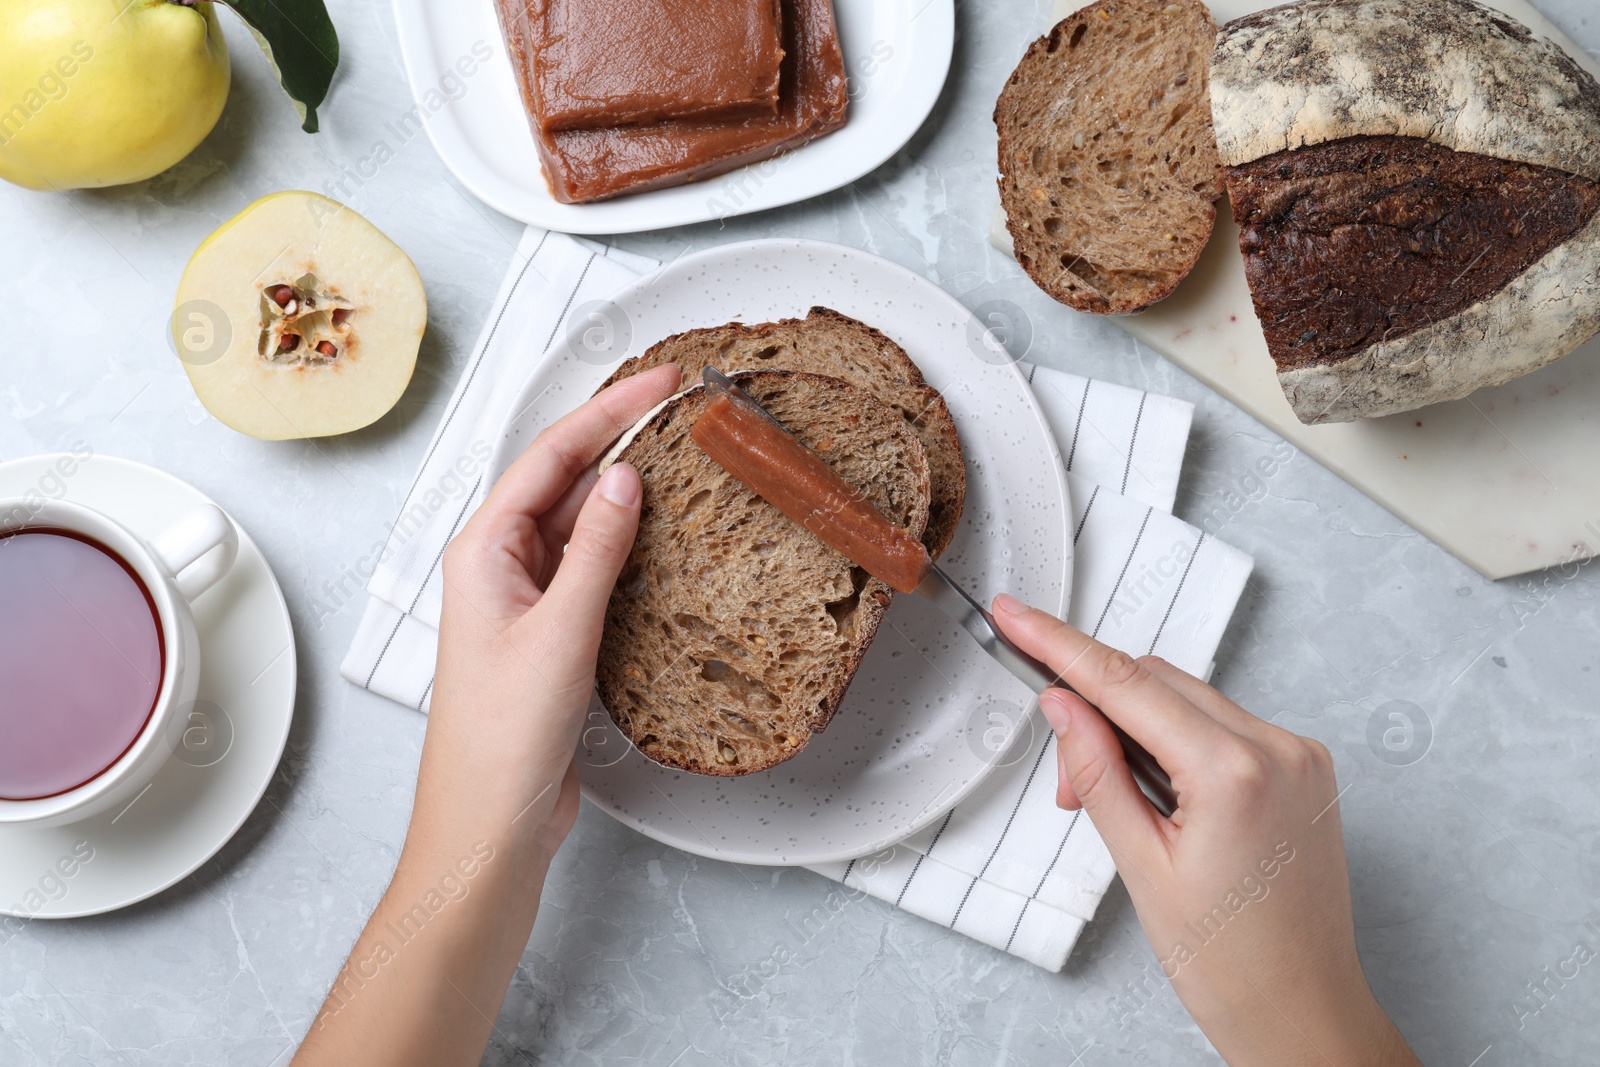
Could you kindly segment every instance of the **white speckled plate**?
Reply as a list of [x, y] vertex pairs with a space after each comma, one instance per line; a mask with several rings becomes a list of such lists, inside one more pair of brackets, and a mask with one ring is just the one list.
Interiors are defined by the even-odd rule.
[[[786, 238], [729, 245], [680, 259], [618, 294], [609, 308], [589, 309], [514, 397], [507, 429], [491, 466], [497, 478], [538, 431], [586, 399], [623, 359], [640, 354], [661, 338], [690, 328], [803, 316], [811, 305], [828, 306], [879, 328], [905, 348], [950, 405], [965, 451], [969, 484], [962, 524], [941, 565], [982, 600], [1003, 590], [1064, 616], [1072, 573], [1070, 509], [1060, 454], [1026, 382], [1013, 364], [995, 359], [973, 314], [938, 286], [898, 265], [852, 248]], [[898, 596], [832, 724], [801, 755], [768, 771], [734, 779], [699, 776], [660, 767], [631, 747], [596, 700], [578, 754], [584, 793], [593, 803], [652, 838], [696, 854], [737, 862], [792, 866], [848, 859], [880, 849], [931, 823], [979, 784], [1009, 746], [994, 737], [996, 701], [1015, 709], [1000, 715], [1016, 725], [1032, 695], [930, 604], [915, 596]], [[616, 339], [611, 353], [594, 351], [597, 335]]]
[[[243, 529], [238, 529], [239, 553], [229, 573], [193, 605], [202, 648], [202, 678], [182, 744], [161, 768], [153, 782], [123, 809], [55, 828], [0, 827], [0, 914], [24, 918], [67, 918], [106, 913], [151, 897], [190, 875], [227, 843], [260, 801], [284, 751], [294, 709], [298, 668], [290, 619], [280, 588], [262, 553]], [[36, 494], [62, 498], [106, 513], [148, 539], [199, 504], [215, 503], [194, 487], [169, 474], [126, 459], [95, 455], [78, 463], [56, 466], [74, 457], [46, 455], [0, 463], [0, 497]], [[21, 926], [7, 919], [0, 922], [0, 948]]]
[[549, 229], [580, 234], [624, 233], [702, 222], [790, 204], [834, 190], [875, 169], [910, 140], [934, 106], [946, 80], [954, 44], [954, 0], [833, 0], [849, 79], [850, 115], [846, 127], [781, 157], [700, 182], [586, 205], [559, 204], [549, 193], [491, 0], [392, 0], [399, 42], [416, 107], [389, 131], [404, 141], [423, 125], [442, 160], [474, 195], [503, 214]]

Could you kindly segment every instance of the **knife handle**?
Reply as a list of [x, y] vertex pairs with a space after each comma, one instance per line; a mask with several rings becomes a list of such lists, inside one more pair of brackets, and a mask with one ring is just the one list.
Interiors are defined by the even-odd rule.
[[1088, 701], [1047, 666], [1015, 647], [1000, 631], [991, 614], [984, 608], [983, 613], [998, 642], [1007, 648], [1012, 655], [1023, 661], [1035, 676], [1031, 680], [1012, 667], [1013, 672], [1032, 684], [1038, 694], [1049, 688], [1062, 688], [1083, 700], [1106, 720], [1117, 737], [1134, 780], [1144, 795], [1163, 816], [1172, 817], [1178, 806], [1177, 796], [1169, 776], [1150, 753], [1094, 704]]
[[[1135, 781], [1145, 796], [1163, 816], [1171, 817], [1177, 809], [1178, 799], [1170, 778], [1158, 762], [1147, 750], [1101, 712], [1117, 736]], [[1078, 694], [1063, 683], [1058, 683], [1060, 687]]]
[[[1004, 636], [991, 613], [934, 564], [918, 592], [930, 598], [984, 648], [994, 658], [1037, 693], [1053, 688], [1062, 688], [1084, 699], [1051, 669], [1018, 648]], [[1178, 808], [1177, 796], [1169, 776], [1149, 752], [1099, 709], [1090, 703], [1104, 717], [1118, 738], [1134, 780], [1151, 804], [1164, 816], [1170, 817]]]

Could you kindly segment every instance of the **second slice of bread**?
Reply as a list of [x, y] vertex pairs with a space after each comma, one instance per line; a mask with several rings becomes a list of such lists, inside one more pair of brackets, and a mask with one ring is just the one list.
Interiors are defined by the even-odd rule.
[[932, 481], [930, 510], [923, 542], [937, 560], [955, 535], [964, 507], [966, 484], [964, 457], [956, 426], [943, 396], [929, 384], [904, 349], [879, 330], [827, 307], [812, 307], [805, 318], [755, 324], [735, 323], [688, 331], [665, 338], [638, 357], [624, 362], [604, 385], [670, 362], [679, 365], [685, 385], [696, 383], [707, 364], [727, 373], [755, 369], [792, 370], [833, 376], [865, 389], [900, 414], [925, 448]]
[[[695, 388], [671, 400], [645, 418], [612, 454], [638, 468], [645, 489], [638, 538], [609, 603], [597, 669], [598, 694], [616, 724], [645, 755], [661, 764], [700, 774], [735, 776], [763, 770], [798, 754], [834, 715], [891, 602], [892, 590], [796, 524], [711, 460], [689, 435], [707, 400], [704, 388]], [[868, 392], [831, 376], [782, 371], [735, 374], [735, 380], [895, 523], [920, 536], [927, 520], [931, 475], [924, 450], [903, 418]]]

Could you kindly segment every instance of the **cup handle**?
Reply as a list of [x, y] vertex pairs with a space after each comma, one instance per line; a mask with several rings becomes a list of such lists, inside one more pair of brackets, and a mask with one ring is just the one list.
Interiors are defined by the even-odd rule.
[[[238, 543], [236, 531], [230, 519], [219, 509], [210, 505], [204, 505], [189, 513], [154, 539], [150, 546], [176, 580], [180, 593], [191, 602], [213, 586], [230, 570], [237, 556]], [[199, 566], [193, 566], [204, 558]]]

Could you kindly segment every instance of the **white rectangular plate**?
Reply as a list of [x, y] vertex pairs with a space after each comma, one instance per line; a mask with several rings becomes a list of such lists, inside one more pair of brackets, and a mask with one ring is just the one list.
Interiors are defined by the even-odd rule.
[[442, 160], [474, 195], [503, 214], [543, 228], [578, 234], [617, 234], [704, 222], [794, 203], [844, 186], [879, 166], [910, 140], [937, 101], [948, 72], [954, 40], [954, 0], [833, 0], [849, 79], [850, 109], [846, 127], [785, 155], [708, 180], [585, 206], [557, 203], [546, 186], [492, 0], [392, 0], [401, 50], [411, 90], [430, 138]]
[[[1309, 427], [1297, 421], [1282, 392], [1252, 303], [1238, 246], [1239, 230], [1225, 209], [1198, 267], [1172, 297], [1144, 313], [1119, 319], [1117, 324], [1213, 388], [1488, 578], [1501, 578], [1600, 554], [1600, 468], [1595, 448], [1600, 422], [1600, 340], [1592, 341], [1559, 362], [1504, 386], [1482, 390], [1465, 399], [1379, 420]], [[1485, 0], [1556, 43], [1598, 77], [1600, 65], [1523, 0]], [[1218, 24], [1275, 4], [1241, 0], [1220, 0], [1209, 5]], [[999, 214], [992, 242], [1010, 253], [1010, 240]], [[1056, 7], [1057, 19], [1086, 4], [1063, 0]]]

